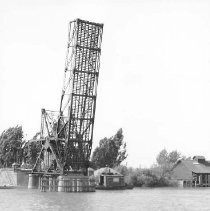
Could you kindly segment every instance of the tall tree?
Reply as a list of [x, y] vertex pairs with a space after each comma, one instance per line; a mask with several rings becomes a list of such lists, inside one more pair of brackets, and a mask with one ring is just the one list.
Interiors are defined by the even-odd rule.
[[175, 150], [173, 151], [171, 151], [168, 155], [168, 161], [173, 164], [174, 164], [178, 161], [177, 160], [181, 158], [181, 153]]
[[168, 157], [168, 153], [166, 149], [164, 149], [160, 151], [156, 159], [156, 160], [158, 164], [158, 165], [162, 166], [167, 164], [169, 160]]
[[37, 158], [41, 150], [41, 143], [38, 139], [38, 137], [40, 134], [40, 132], [38, 132], [34, 135], [33, 139], [26, 142], [23, 149], [24, 159], [24, 163], [25, 161], [27, 168], [29, 164], [30, 168], [31, 167], [35, 164]]
[[16, 162], [20, 163], [22, 159], [22, 146], [24, 142], [23, 139], [23, 133], [22, 126], [17, 126], [15, 127], [11, 127], [4, 131], [2, 133], [0, 137], [0, 160], [2, 165], [6, 167], [11, 167], [11, 165], [15, 162]]
[[107, 166], [112, 167], [114, 167], [120, 165], [121, 162], [127, 158], [126, 147], [126, 143], [124, 143], [123, 138], [124, 138], [122, 129], [119, 129], [115, 135], [109, 138], [105, 138], [101, 140], [100, 139], [99, 145], [94, 151], [92, 157], [92, 163], [95, 168], [99, 168]]
[[177, 161], [180, 157], [181, 159], [181, 153], [175, 150], [170, 152], [169, 154], [166, 149], [163, 149], [158, 155], [156, 159], [157, 163], [159, 166], [162, 172], [163, 177], [164, 176], [166, 176], [170, 175], [172, 169], [174, 165]]

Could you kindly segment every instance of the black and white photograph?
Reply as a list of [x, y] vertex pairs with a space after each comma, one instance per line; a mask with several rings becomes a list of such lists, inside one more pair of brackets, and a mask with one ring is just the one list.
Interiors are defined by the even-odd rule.
[[210, 211], [210, 0], [205, 0], [0, 0], [0, 211], [181, 211]]

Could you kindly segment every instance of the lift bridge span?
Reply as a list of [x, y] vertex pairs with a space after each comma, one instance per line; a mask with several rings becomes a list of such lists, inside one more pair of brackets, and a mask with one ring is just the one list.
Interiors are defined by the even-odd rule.
[[40, 140], [42, 144], [42, 148], [38, 158], [33, 168], [32, 173], [41, 172], [46, 174], [52, 172], [56, 173], [60, 175], [68, 174], [72, 172], [80, 172], [86, 176], [92, 147], [94, 122], [96, 106], [97, 89], [100, 63], [101, 47], [103, 28], [103, 24], [100, 24], [86, 21], [79, 19], [69, 22], [68, 40], [64, 74], [64, 80], [60, 103], [60, 107], [58, 112], [42, 109], [41, 116], [41, 125]]

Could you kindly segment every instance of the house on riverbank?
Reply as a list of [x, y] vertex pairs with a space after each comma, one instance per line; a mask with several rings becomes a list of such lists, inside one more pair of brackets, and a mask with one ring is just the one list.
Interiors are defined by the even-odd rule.
[[198, 186], [203, 187], [210, 187], [210, 161], [208, 161], [202, 156], [194, 156], [192, 160], [178, 160], [173, 169], [172, 175], [172, 179], [176, 181], [177, 181], [178, 186], [183, 187], [194, 187]]
[[101, 168], [95, 171], [94, 174], [94, 175], [96, 179], [96, 187], [99, 189], [121, 189], [125, 187], [124, 178], [124, 176], [115, 170], [108, 167], [104, 167], [106, 168]]

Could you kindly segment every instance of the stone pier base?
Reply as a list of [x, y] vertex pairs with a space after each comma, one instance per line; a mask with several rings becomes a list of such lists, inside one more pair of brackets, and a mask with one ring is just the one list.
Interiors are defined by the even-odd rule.
[[66, 175], [60, 175], [62, 176], [54, 177], [47, 176], [43, 177], [43, 176], [39, 178], [39, 189], [44, 192], [46, 191], [61, 192], [95, 192], [95, 181], [88, 176], [78, 175], [70, 175], [64, 176]]

